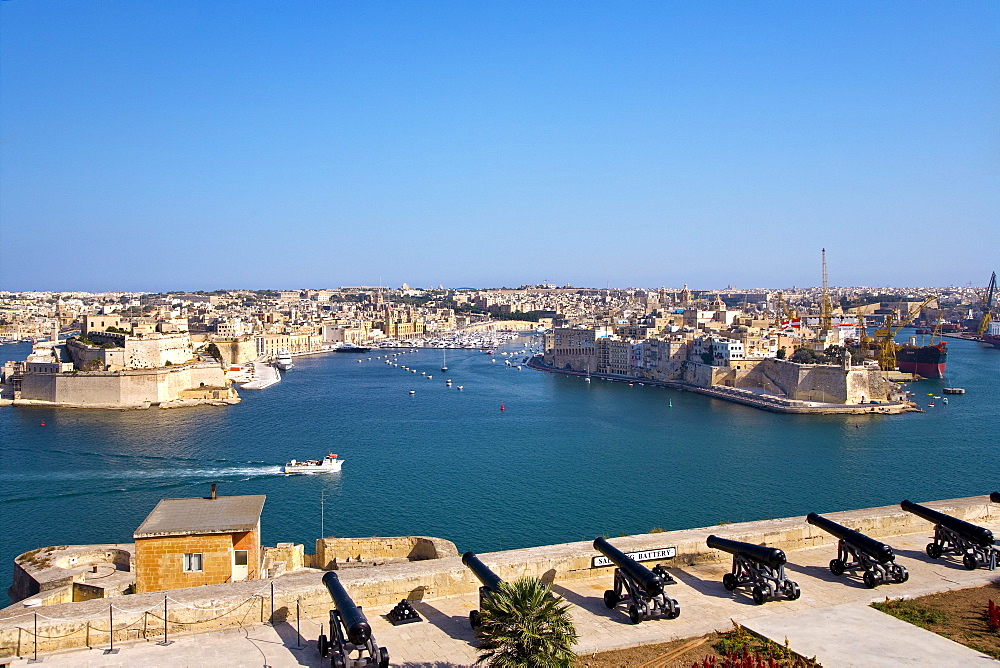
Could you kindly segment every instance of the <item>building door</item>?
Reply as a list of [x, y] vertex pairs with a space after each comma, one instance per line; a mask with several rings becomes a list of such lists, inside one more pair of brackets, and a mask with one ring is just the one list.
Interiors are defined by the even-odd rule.
[[247, 580], [248, 574], [248, 550], [234, 550], [233, 555], [232, 582]]

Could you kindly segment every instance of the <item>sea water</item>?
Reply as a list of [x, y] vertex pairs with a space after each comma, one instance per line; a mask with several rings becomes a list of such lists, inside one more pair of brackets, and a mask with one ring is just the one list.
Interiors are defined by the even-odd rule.
[[[384, 363], [391, 350], [300, 357], [279, 384], [260, 392], [241, 391], [242, 403], [235, 406], [133, 411], [0, 407], [0, 585], [7, 590], [15, 555], [47, 545], [131, 542], [133, 532], [161, 498], [206, 496], [213, 481], [222, 495], [267, 494], [261, 522], [263, 543], [302, 542], [310, 553], [318, 536], [429, 535], [453, 540], [460, 550], [482, 552], [620, 535], [883, 505], [987, 494], [1000, 487], [1000, 416], [997, 386], [1000, 350], [949, 338], [948, 377], [909, 384], [924, 412], [900, 415], [802, 416], [775, 414], [678, 390], [539, 372], [523, 366], [523, 355], [499, 356], [526, 346], [524, 339], [498, 349], [495, 363], [481, 350], [448, 350], [446, 373], [441, 350], [425, 349], [392, 358], [417, 374]], [[346, 461], [338, 475], [284, 476], [279, 467], [290, 459], [320, 458], [331, 451]], [[0, 345], [2, 359], [24, 359], [28, 345]], [[940, 400], [944, 386], [964, 386], [968, 393]]]

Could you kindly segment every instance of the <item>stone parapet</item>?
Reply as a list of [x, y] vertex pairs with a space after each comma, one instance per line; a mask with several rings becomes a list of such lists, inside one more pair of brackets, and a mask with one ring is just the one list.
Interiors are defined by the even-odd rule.
[[316, 552], [311, 557], [310, 566], [326, 570], [331, 570], [345, 567], [383, 565], [391, 563], [437, 559], [454, 556], [458, 554], [454, 543], [440, 538], [417, 536], [395, 537], [344, 538], [332, 537], [324, 538], [316, 540]]

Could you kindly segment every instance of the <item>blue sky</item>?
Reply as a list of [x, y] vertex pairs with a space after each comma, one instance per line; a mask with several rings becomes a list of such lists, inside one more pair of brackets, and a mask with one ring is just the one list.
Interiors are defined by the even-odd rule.
[[820, 282], [820, 247], [826, 247], [832, 285], [983, 285], [1000, 263], [1000, 2], [281, 2], [4, 0], [0, 10], [0, 290], [135, 290], [322, 287], [353, 284], [501, 286], [545, 281], [585, 286], [803, 286]]

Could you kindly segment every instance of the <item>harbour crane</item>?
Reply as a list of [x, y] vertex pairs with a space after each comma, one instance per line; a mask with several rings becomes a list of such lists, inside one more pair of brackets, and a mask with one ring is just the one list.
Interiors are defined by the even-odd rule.
[[822, 250], [822, 290], [820, 314], [820, 327], [822, 331], [830, 331], [832, 327], [832, 304], [829, 294], [827, 269], [825, 247]]
[[883, 372], [895, 369], [897, 365], [896, 354], [898, 347], [894, 339], [899, 330], [911, 323], [925, 307], [937, 298], [936, 296], [929, 296], [917, 307], [908, 312], [898, 323], [894, 322], [893, 314], [887, 315], [884, 325], [874, 331], [878, 363]]
[[983, 299], [983, 313], [977, 331], [977, 337], [982, 339], [992, 319], [992, 313], [994, 300], [997, 290], [996, 272], [993, 272], [987, 289]]
[[868, 358], [868, 352], [870, 349], [871, 338], [868, 334], [865, 321], [864, 310], [862, 306], [860, 296], [857, 301], [857, 320], [859, 336], [858, 340], [860, 353], [863, 360]]

